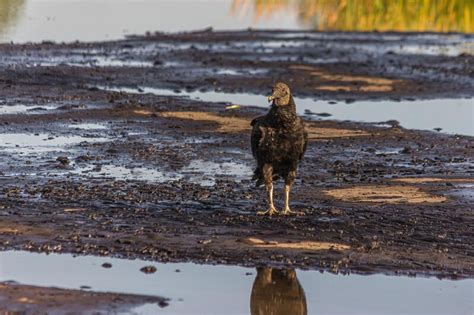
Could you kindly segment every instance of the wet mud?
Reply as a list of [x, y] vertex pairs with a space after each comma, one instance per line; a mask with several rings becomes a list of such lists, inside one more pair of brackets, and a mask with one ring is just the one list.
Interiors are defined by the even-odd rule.
[[113, 314], [125, 314], [129, 312], [134, 308], [146, 304], [154, 304], [161, 307], [166, 307], [168, 304], [167, 299], [153, 296], [144, 296], [128, 294], [107, 293], [87, 291], [86, 287], [82, 290], [71, 290], [15, 284], [6, 282], [8, 283], [0, 283], [0, 308], [4, 311], [8, 310], [7, 314]]
[[[292, 194], [293, 209], [305, 215], [267, 217], [257, 216], [256, 212], [265, 208], [265, 192], [250, 181], [254, 164], [249, 145], [249, 123], [252, 118], [265, 112], [265, 108], [195, 100], [184, 95], [195, 90], [265, 94], [274, 80], [286, 80], [299, 95], [351, 102], [356, 99], [391, 99], [449, 97], [473, 97], [473, 56], [465, 53], [450, 55], [422, 55], [393, 52], [394, 42], [400, 41], [434, 45], [440, 40], [420, 35], [388, 34], [362, 34], [355, 42], [368, 49], [353, 49], [341, 44], [350, 40], [341, 34], [291, 33], [275, 42], [282, 33], [249, 31], [230, 33], [205, 32], [167, 35], [159, 34], [106, 43], [0, 45], [0, 250], [19, 249], [32, 251], [99, 255], [169, 262], [190, 262], [328, 270], [332, 272], [433, 275], [443, 278], [464, 278], [474, 276], [473, 249], [472, 184], [474, 180], [474, 142], [473, 137], [404, 129], [395, 122], [375, 124], [313, 119], [311, 115], [305, 116], [310, 137], [310, 143]], [[109, 91], [104, 86], [135, 88], [145, 86], [179, 90], [183, 96]], [[283, 186], [276, 189], [277, 207], [282, 207]], [[449, 40], [473, 40], [469, 35], [452, 35]], [[308, 57], [337, 61], [316, 63]], [[17, 107], [11, 112], [2, 109], [20, 105], [28, 108]]]
[[0, 79], [5, 82], [37, 82], [41, 78], [51, 84], [80, 86], [97, 84], [134, 87], [143, 86], [181, 90], [215, 91], [254, 93], [267, 93], [270, 82], [278, 79], [288, 82], [299, 96], [322, 99], [353, 101], [360, 99], [392, 99], [397, 100], [416, 97], [429, 98], [472, 96], [473, 36], [465, 34], [345, 33], [333, 33], [261, 31], [222, 32], [203, 31], [199, 32], [171, 34], [157, 33], [143, 37], [137, 36], [121, 41], [91, 43], [55, 44], [48, 42], [42, 44], [0, 45], [0, 63], [3, 69]]

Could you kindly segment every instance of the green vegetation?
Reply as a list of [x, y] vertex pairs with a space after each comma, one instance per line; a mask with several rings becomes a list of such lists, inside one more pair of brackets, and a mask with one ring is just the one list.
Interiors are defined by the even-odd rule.
[[283, 10], [296, 12], [299, 19], [303, 24], [310, 26], [317, 30], [328, 31], [396, 31], [414, 32], [419, 31], [474, 33], [474, 0], [234, 0], [233, 9], [238, 10], [244, 10], [252, 4], [254, 16], [261, 18]]

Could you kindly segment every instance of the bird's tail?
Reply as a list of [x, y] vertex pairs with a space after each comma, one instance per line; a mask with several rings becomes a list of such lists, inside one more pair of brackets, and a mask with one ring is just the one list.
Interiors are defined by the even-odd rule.
[[254, 173], [252, 179], [253, 181], [257, 181], [255, 183], [256, 188], [257, 187], [261, 186], [264, 182], [264, 179], [262, 171], [260, 167], [257, 167], [254, 171]]

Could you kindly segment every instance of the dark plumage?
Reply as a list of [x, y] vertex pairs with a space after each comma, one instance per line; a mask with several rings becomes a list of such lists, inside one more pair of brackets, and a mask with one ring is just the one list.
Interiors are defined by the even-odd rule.
[[273, 102], [270, 109], [266, 115], [255, 118], [251, 123], [252, 128], [251, 141], [252, 153], [257, 162], [257, 168], [255, 169], [253, 178], [258, 186], [265, 184], [268, 192], [269, 210], [257, 213], [262, 214], [273, 214], [278, 212], [275, 208], [273, 202], [273, 180], [280, 178], [284, 179], [285, 183], [285, 203], [284, 214], [288, 214], [292, 212], [289, 207], [289, 193], [296, 176], [298, 165], [302, 158], [306, 150], [308, 140], [308, 136], [305, 130], [303, 121], [296, 113], [296, 106], [289, 88], [285, 83], [280, 82], [273, 85], [272, 94], [268, 99]]

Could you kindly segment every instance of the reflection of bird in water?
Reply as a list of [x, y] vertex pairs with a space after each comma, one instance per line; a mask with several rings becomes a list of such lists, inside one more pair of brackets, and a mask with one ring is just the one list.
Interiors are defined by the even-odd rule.
[[291, 187], [295, 180], [297, 168], [306, 150], [308, 139], [308, 135], [305, 129], [303, 121], [296, 113], [296, 106], [288, 86], [285, 83], [279, 82], [272, 87], [272, 95], [267, 99], [273, 102], [269, 111], [266, 115], [255, 118], [252, 122], [251, 145], [253, 155], [257, 161], [257, 168], [255, 169], [253, 178], [258, 186], [265, 184], [267, 190], [269, 207], [267, 211], [257, 213], [271, 215], [279, 212], [274, 208], [273, 197], [273, 180], [280, 178], [284, 179], [285, 185], [285, 202], [283, 214], [288, 214], [292, 213], [289, 207], [289, 196]]
[[257, 275], [252, 288], [250, 306], [252, 315], [307, 315], [307, 308], [305, 294], [298, 280], [294, 269], [275, 269], [267, 267], [263, 268], [257, 268]]

